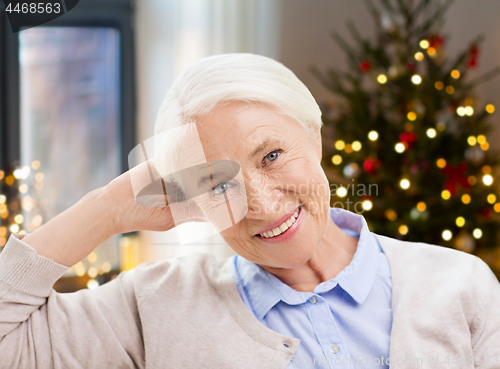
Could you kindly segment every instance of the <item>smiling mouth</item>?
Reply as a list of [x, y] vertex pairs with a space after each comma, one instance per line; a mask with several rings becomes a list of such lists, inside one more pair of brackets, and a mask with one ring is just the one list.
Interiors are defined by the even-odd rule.
[[263, 238], [272, 238], [280, 235], [284, 233], [295, 223], [298, 216], [300, 212], [301, 206], [299, 206], [293, 215], [282, 223], [282, 224], [275, 228], [269, 231], [259, 234], [257, 235]]

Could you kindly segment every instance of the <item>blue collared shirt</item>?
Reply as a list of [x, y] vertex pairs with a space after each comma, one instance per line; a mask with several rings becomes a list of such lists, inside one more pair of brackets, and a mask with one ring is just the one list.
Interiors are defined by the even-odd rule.
[[354, 368], [388, 368], [389, 347], [392, 322], [391, 302], [392, 298], [392, 285], [390, 268], [387, 258], [374, 235], [370, 231], [363, 216], [338, 208], [331, 208], [330, 216], [334, 223], [347, 233], [359, 238], [356, 251], [350, 264], [335, 277], [316, 286], [313, 292], [300, 292], [293, 289], [259, 266], [237, 255], [233, 259], [233, 276], [240, 295], [247, 307], [260, 322], [272, 330], [288, 336], [300, 339], [300, 345], [291, 360], [288, 368], [296, 368], [308, 366]]

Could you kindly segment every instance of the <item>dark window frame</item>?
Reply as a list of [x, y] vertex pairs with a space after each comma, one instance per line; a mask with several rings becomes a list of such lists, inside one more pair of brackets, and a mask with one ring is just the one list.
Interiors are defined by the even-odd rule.
[[[122, 174], [128, 170], [128, 154], [136, 144], [136, 111], [134, 45], [133, 19], [134, 7], [134, 0], [81, 0], [70, 12], [43, 25], [53, 27], [109, 27], [117, 29], [120, 34], [120, 70], [119, 74], [120, 86], [120, 169]], [[0, 7], [0, 153], [0, 167], [10, 173], [20, 162], [20, 95], [19, 48], [18, 33], [12, 33], [2, 1]]]

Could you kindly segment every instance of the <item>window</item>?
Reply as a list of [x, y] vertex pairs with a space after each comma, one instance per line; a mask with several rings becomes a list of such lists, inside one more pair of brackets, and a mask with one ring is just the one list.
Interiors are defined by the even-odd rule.
[[[0, 121], [2, 128], [0, 141], [1, 163], [1, 191], [6, 199], [1, 209], [0, 247], [4, 244], [10, 232], [21, 230], [30, 232], [74, 204], [86, 193], [104, 185], [128, 169], [127, 157], [135, 142], [133, 49], [131, 24], [132, 10], [130, 2], [125, 0], [82, 1], [70, 12], [48, 23], [13, 34], [5, 18], [0, 21], [2, 32], [2, 57], [0, 79]], [[119, 268], [119, 236], [114, 236], [87, 258], [70, 270], [69, 275], [95, 279], [98, 284], [105, 281], [101, 275]], [[68, 290], [78, 289], [75, 285]]]

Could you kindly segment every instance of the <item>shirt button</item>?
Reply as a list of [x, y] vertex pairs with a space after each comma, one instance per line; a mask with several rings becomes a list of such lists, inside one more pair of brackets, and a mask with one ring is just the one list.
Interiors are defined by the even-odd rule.
[[338, 353], [339, 349], [340, 348], [336, 345], [332, 345], [330, 349], [333, 354], [334, 352], [334, 354]]
[[313, 296], [309, 298], [309, 302], [313, 304], [314, 304], [318, 301], [317, 300], [315, 296]]

